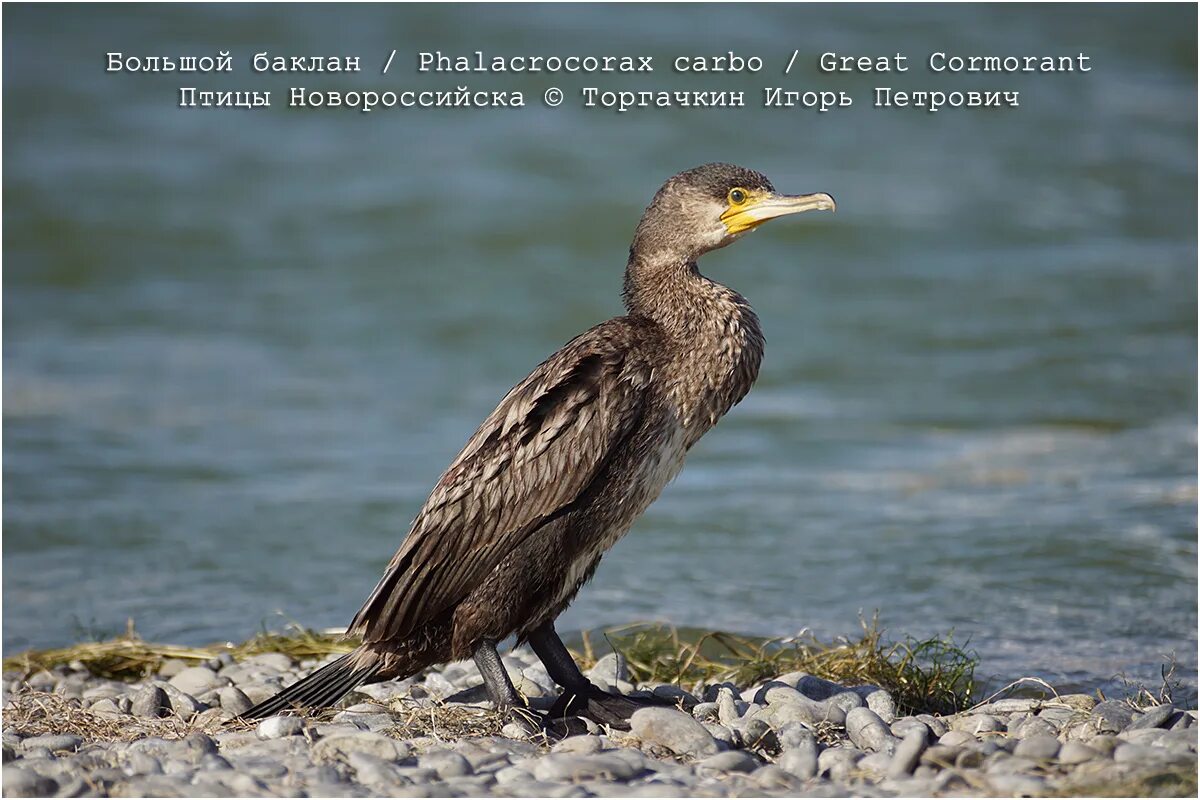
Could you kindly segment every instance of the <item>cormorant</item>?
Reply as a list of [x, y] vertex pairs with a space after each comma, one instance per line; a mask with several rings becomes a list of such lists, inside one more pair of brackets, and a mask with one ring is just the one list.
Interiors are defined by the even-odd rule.
[[757, 318], [743, 296], [699, 273], [696, 260], [773, 218], [810, 210], [834, 210], [829, 194], [779, 195], [764, 174], [719, 162], [690, 169], [671, 177], [656, 193], [636, 228], [625, 272], [623, 295], [627, 314], [600, 324], [571, 340], [507, 393], [440, 478], [384, 574], [347, 630], [363, 644], [245, 713], [255, 719], [294, 707], [328, 707], [360, 684], [409, 676], [434, 663], [473, 658], [497, 709], [525, 708], [502, 664], [496, 644], [513, 634], [530, 644], [553, 680], [565, 689], [549, 719], [578, 714], [621, 726], [639, 703], [601, 691], [582, 674], [554, 629], [554, 621], [594, 572], [601, 558], [679, 471], [689, 448], [749, 391], [758, 374], [764, 342]]

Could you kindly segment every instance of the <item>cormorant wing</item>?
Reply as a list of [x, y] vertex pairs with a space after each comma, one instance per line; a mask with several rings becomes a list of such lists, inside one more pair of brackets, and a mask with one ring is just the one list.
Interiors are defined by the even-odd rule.
[[349, 634], [361, 634], [367, 644], [406, 636], [465, 598], [516, 546], [548, 520], [566, 511], [594, 480], [620, 442], [638, 425], [651, 370], [636, 354], [635, 332], [623, 318], [598, 325], [568, 343], [509, 391], [441, 477], [379, 583], [350, 625]]

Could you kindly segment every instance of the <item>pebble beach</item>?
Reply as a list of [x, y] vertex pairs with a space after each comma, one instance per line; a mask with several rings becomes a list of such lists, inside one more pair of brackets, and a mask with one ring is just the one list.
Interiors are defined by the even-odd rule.
[[[267, 653], [236, 660], [228, 653], [198, 666], [170, 659], [149, 679], [129, 683], [98, 678], [77, 662], [24, 677], [6, 673], [3, 718], [3, 793], [5, 797], [156, 796], [421, 796], [584, 797], [653, 796], [1013, 796], [1145, 794], [1195, 795], [1197, 712], [1166, 703], [1133, 702], [1046, 691], [1041, 699], [998, 695], [952, 716], [900, 716], [893, 695], [877, 687], [840, 685], [803, 673], [790, 673], [750, 686], [634, 684], [621, 656], [609, 653], [588, 674], [601, 688], [667, 701], [634, 714], [631, 731], [607, 730], [592, 724], [565, 739], [530, 733], [489, 710], [475, 665], [464, 662], [438, 666], [406, 680], [363, 686], [335, 708], [310, 716], [281, 716], [245, 722], [237, 715], [320, 665], [317, 660], [298, 662], [284, 653]], [[515, 683], [534, 709], [550, 708], [557, 690], [532, 652], [518, 647], [503, 659]]]

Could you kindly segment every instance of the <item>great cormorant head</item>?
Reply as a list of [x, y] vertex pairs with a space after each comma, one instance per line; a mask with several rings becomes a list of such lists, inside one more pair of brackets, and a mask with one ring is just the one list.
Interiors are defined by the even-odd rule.
[[633, 251], [645, 254], [667, 254], [692, 260], [711, 250], [723, 247], [770, 219], [811, 210], [835, 210], [835, 202], [830, 195], [823, 193], [788, 195], [777, 193], [769, 180], [759, 172], [731, 164], [711, 163], [682, 172], [668, 180], [660, 189], [644, 213], [634, 238]]

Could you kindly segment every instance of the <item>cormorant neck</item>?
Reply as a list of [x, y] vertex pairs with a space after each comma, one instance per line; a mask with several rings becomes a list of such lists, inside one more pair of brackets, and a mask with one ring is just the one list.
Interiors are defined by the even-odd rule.
[[626, 309], [632, 315], [644, 316], [660, 324], [671, 333], [685, 334], [704, 319], [704, 312], [711, 309], [710, 305], [703, 302], [704, 297], [712, 296], [718, 285], [701, 275], [695, 259], [686, 255], [665, 251], [647, 254], [631, 250], [624, 279], [623, 298]]

